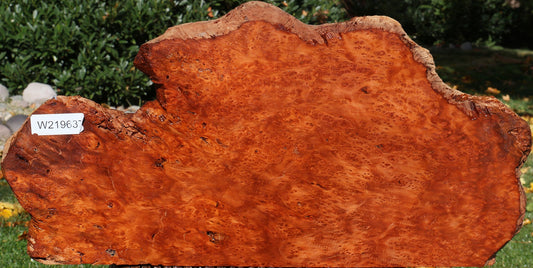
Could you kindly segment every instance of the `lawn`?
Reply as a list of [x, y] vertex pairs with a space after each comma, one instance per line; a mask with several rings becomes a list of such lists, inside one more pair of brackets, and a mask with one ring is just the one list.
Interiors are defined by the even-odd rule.
[[[533, 126], [533, 51], [494, 49], [473, 50], [465, 51], [459, 50], [439, 49], [432, 52], [437, 66], [437, 70], [442, 79], [450, 85], [470, 94], [483, 95], [492, 95], [508, 105]], [[2, 240], [0, 244], [0, 267], [55, 267], [41, 264], [31, 260], [26, 253], [26, 244], [25, 235], [29, 218], [26, 212], [7, 219], [0, 218], [0, 236]], [[533, 267], [533, 224], [525, 224], [521, 230], [496, 256], [496, 264], [492, 267]], [[526, 187], [528, 203], [525, 223], [533, 221], [533, 157], [530, 157], [522, 169], [521, 182]], [[0, 202], [16, 203], [16, 199], [5, 180], [0, 179]], [[78, 266], [60, 266], [63, 267], [89, 267], [82, 265]]]
[[431, 51], [437, 67], [437, 71], [442, 80], [461, 91], [466, 93], [480, 95], [491, 95], [496, 97], [508, 105], [516, 112], [521, 115], [533, 116], [533, 51], [528, 50], [496, 49], [476, 49], [467, 51], [455, 49], [436, 49]]

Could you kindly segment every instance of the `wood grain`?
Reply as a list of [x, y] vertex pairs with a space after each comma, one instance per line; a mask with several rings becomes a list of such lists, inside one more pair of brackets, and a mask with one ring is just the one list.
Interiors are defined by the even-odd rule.
[[250, 1], [218, 20], [175, 26], [160, 37], [143, 45], [134, 63], [159, 86], [157, 100], [144, 104], [134, 115], [104, 108], [88, 99], [61, 96], [42, 105], [35, 114], [78, 112], [85, 113], [84, 130], [80, 135], [32, 136], [28, 121], [6, 147], [1, 169], [23, 207], [33, 216], [28, 236], [28, 254], [42, 263], [137, 264], [203, 266], [351, 267], [356, 266], [481, 266], [492, 262], [495, 253], [520, 229], [526, 206], [518, 171], [530, 151], [531, 135], [528, 125], [495, 98], [470, 96], [447, 87], [438, 77], [430, 54], [407, 37], [397, 22], [385, 17], [358, 17], [344, 23], [308, 26], [269, 4]]

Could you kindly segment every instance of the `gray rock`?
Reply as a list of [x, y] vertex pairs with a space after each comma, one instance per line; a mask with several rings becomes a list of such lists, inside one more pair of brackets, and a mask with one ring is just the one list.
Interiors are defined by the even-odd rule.
[[472, 48], [472, 43], [470, 42], [465, 42], [460, 45], [461, 50], [472, 50], [473, 46]]
[[10, 98], [11, 100], [10, 104], [13, 106], [24, 107], [28, 107], [29, 105], [29, 103], [25, 101], [21, 95], [15, 95]]
[[11, 136], [12, 132], [6, 125], [2, 124], [0, 124], [0, 140], [6, 140]]
[[57, 96], [57, 94], [50, 85], [45, 84], [36, 82], [32, 82], [25, 88], [22, 94], [23, 100], [31, 104], [39, 105], [43, 103], [47, 100], [53, 98]]
[[5, 101], [9, 96], [9, 92], [8, 90], [4, 85], [0, 84], [0, 101]]
[[10, 128], [12, 132], [14, 132], [18, 131], [28, 117], [27, 115], [18, 114], [12, 117], [7, 120], [6, 125]]

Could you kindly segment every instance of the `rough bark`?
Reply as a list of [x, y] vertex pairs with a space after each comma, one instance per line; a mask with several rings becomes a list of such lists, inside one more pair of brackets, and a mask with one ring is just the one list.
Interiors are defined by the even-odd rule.
[[387, 17], [361, 17], [343, 23], [308, 26], [269, 4], [252, 2], [242, 5], [221, 19], [172, 27], [162, 36], [142, 45], [135, 64], [159, 86], [157, 99], [144, 105], [133, 115], [108, 109], [81, 97], [57, 97], [38, 108], [37, 114], [77, 112], [85, 113], [84, 131], [78, 135], [50, 136], [32, 135], [27, 122], [5, 149], [2, 169], [21, 204], [32, 216], [28, 237], [29, 256], [45, 263], [141, 264], [199, 266], [483, 266], [520, 229], [526, 205], [518, 171], [530, 151], [531, 135], [527, 124], [495, 98], [470, 96], [447, 87], [438, 77], [430, 54], [407, 37], [398, 23]]

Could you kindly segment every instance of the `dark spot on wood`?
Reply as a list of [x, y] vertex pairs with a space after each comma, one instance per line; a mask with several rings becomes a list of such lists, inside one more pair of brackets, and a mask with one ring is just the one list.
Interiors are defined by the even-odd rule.
[[216, 142], [220, 145], [225, 148], [229, 147], [229, 146], [223, 143], [220, 139], [216, 138]]
[[108, 249], [107, 248], [106, 253], [113, 257], [114, 256], [116, 255], [116, 251], [113, 249]]
[[160, 168], [164, 168], [164, 164], [167, 160], [164, 158], [162, 157], [158, 159], [155, 162], [155, 166]]
[[284, 26], [286, 25], [284, 25], [280, 23], [281, 24], [277, 24], [276, 27], [276, 29], [287, 32], [289, 32], [289, 29]]
[[16, 154], [16, 157], [20, 160], [24, 161], [25, 163], [29, 163], [29, 161], [23, 156], [19, 154]]
[[315, 185], [322, 189], [327, 190], [329, 190], [327, 188], [322, 185], [321, 184], [312, 182], [311, 185]]
[[222, 241], [222, 239], [223, 241], [225, 236], [223, 234], [211, 231], [207, 231], [206, 233], [209, 238], [209, 241], [216, 244]]
[[57, 209], [55, 208], [48, 208], [48, 215], [46, 217], [47, 219], [52, 217], [52, 216], [56, 215], [57, 211]]

